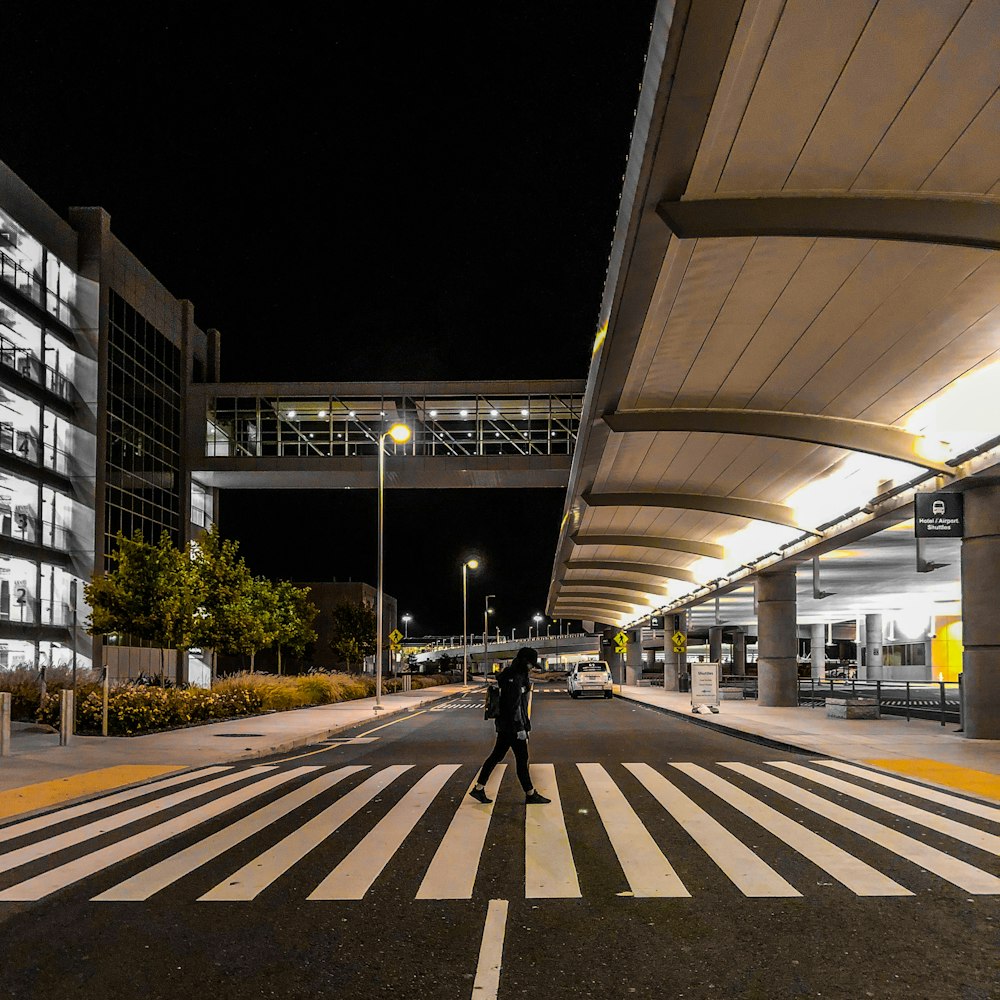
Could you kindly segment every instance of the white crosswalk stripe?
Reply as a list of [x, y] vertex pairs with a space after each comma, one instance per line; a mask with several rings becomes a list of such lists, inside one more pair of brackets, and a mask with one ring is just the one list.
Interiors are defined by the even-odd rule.
[[[335, 856], [309, 900], [359, 900], [404, 878], [420, 900], [473, 900], [480, 871], [502, 838], [494, 823], [524, 824], [524, 899], [580, 899], [592, 884], [617, 883], [629, 896], [693, 899], [731, 887], [747, 898], [795, 898], [811, 890], [813, 878], [799, 884], [800, 856], [859, 896], [911, 896], [936, 877], [948, 891], [1000, 895], [1000, 809], [839, 761], [782, 761], [759, 764], [717, 763], [532, 764], [531, 780], [551, 805], [524, 805], [510, 769], [502, 765], [494, 771], [486, 793], [500, 804], [481, 804], [467, 796], [472, 772], [456, 764], [382, 766], [365, 775], [371, 765], [208, 768], [116, 793], [1, 828], [0, 839], [23, 841], [0, 856], [0, 902], [34, 901], [92, 878], [94, 902], [145, 902], [215, 863], [209, 886], [228, 870], [227, 853], [249, 843], [253, 859], [199, 897], [201, 901], [252, 901], [321, 845]], [[445, 829], [425, 870], [410, 871], [392, 860], [432, 828]], [[573, 787], [572, 813], [589, 813], [591, 801], [608, 838], [574, 841], [596, 820], [568, 819], [562, 801]], [[691, 868], [691, 849], [700, 850], [721, 873], [717, 889], [691, 888], [703, 882]], [[764, 861], [755, 845], [760, 827], [792, 851]], [[159, 853], [152, 863], [115, 875], [112, 868], [155, 847]], [[825, 827], [824, 837], [787, 813], [806, 811]], [[225, 814], [254, 800], [264, 800], [252, 811], [226, 822]], [[97, 820], [86, 817], [122, 805], [127, 807]], [[893, 864], [892, 877], [880, 870], [880, 857]], [[216, 827], [206, 836], [197, 830], [212, 819]], [[295, 819], [315, 801], [312, 818]], [[935, 803], [935, 812], [914, 803], [914, 799]], [[597, 878], [593, 865], [607, 867], [607, 875]], [[272, 834], [279, 820], [289, 834]], [[170, 852], [170, 838], [184, 839]], [[874, 810], [890, 818], [877, 823]], [[962, 819], [978, 816], [978, 827]], [[927, 830], [940, 839], [926, 842]]]
[[36, 900], [83, 879], [210, 819], [248, 800], [315, 768], [304, 767], [271, 775], [172, 819], [97, 851], [61, 865], [0, 892], [0, 900], [32, 901]]
[[15, 822], [0, 829], [0, 842], [18, 838], [58, 824], [144, 796], [153, 794], [174, 786], [201, 780], [211, 775], [231, 770], [229, 766], [214, 766], [161, 779], [82, 803], [62, 808], [50, 813], [19, 822]]
[[749, 897], [798, 897], [800, 893], [737, 838], [670, 782], [646, 763], [624, 764], [744, 894]]
[[86, 825], [0, 855], [0, 872], [4, 872], [105, 834], [163, 811], [183, 802], [205, 795], [229, 784], [248, 779], [273, 770], [273, 766], [263, 766], [243, 771], [237, 771], [122, 812], [114, 814]]
[[201, 897], [202, 901], [226, 901], [254, 899], [262, 891], [329, 836], [398, 777], [410, 769], [413, 765], [394, 765], [385, 768], [351, 791], [272, 848], [262, 854]]
[[[465, 795], [430, 865], [417, 893], [417, 899], [472, 899], [474, 885], [493, 812], [493, 806], [507, 765], [501, 763], [495, 769], [486, 785], [486, 795], [493, 801], [482, 803]], [[469, 790], [474, 787], [476, 779], [469, 786]]]
[[[326, 773], [238, 822], [147, 869], [95, 897], [95, 901], [142, 901], [257, 833], [261, 831], [350, 775], [366, 769], [365, 765], [351, 765]], [[317, 768], [304, 767], [288, 774], [294, 776], [316, 770]]]
[[594, 801], [613, 847], [634, 895], [640, 897], [690, 897], [689, 893], [621, 791], [601, 764], [577, 764]]
[[581, 895], [577, 874], [563, 814], [554, 766], [550, 764], [531, 764], [530, 776], [536, 791], [551, 799], [551, 804], [527, 807], [525, 818], [525, 898], [575, 898]]
[[965, 862], [884, 825], [880, 824], [753, 766], [739, 763], [725, 763], [724, 766], [756, 781], [801, 805], [894, 853], [932, 872], [972, 894], [1000, 894], [1000, 879]]
[[701, 766], [690, 763], [673, 763], [672, 766], [693, 778], [776, 837], [804, 856], [859, 896], [909, 896], [911, 892], [872, 867], [793, 820]]

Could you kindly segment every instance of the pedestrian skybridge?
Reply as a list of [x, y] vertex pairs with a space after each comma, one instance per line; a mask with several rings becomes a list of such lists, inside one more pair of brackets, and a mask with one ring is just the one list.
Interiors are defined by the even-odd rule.
[[386, 437], [386, 487], [427, 488], [565, 487], [576, 441], [584, 387], [583, 380], [519, 382], [275, 383], [217, 383], [192, 386], [186, 450], [192, 473], [206, 486], [225, 488], [373, 488], [377, 485], [379, 441], [392, 424], [403, 422], [411, 429], [411, 441], [401, 445]]

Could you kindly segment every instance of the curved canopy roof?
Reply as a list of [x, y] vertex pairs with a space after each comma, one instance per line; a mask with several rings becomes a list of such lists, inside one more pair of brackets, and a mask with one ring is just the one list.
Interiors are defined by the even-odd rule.
[[880, 497], [914, 486], [948, 488], [968, 474], [967, 454], [1000, 433], [1000, 280], [1000, 8], [960, 1], [717, 0], [710, 4], [660, 3], [654, 22], [552, 580], [548, 607], [580, 607], [581, 586], [611, 581], [629, 584], [628, 599], [643, 602], [639, 612], [612, 606], [602, 619], [619, 625], [754, 568], [788, 548], [831, 539], [843, 518], [876, 508]]

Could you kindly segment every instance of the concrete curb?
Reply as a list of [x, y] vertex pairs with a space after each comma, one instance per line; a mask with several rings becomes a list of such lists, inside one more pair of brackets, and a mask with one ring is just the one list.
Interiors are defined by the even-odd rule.
[[667, 707], [648, 703], [616, 691], [614, 696], [632, 704], [679, 719], [698, 726], [726, 733], [728, 735], [784, 752], [819, 757], [832, 757], [827, 753], [778, 740], [729, 726], [695, 714], [689, 714]]
[[[348, 722], [286, 741], [273, 747], [266, 748], [260, 747], [232, 756], [221, 756], [206, 763], [189, 765], [163, 775], [86, 794], [36, 809], [14, 814], [0, 819], [0, 829], [18, 822], [57, 811], [62, 808], [95, 800], [106, 795], [155, 783], [167, 777], [172, 777], [195, 771], [214, 763], [223, 764], [255, 759], [281, 753], [330, 738], [333, 734], [377, 720], [373, 719], [368, 720]], [[415, 706], [401, 706], [378, 716], [378, 722], [409, 712], [420, 711], [429, 706], [469, 693], [464, 690], [430, 698]], [[247, 716], [240, 719], [249, 721], [260, 716]]]
[[[369, 720], [347, 722], [303, 736], [294, 738], [269, 748], [256, 747], [225, 760], [250, 760], [281, 753], [327, 739], [339, 732], [369, 723], [381, 723], [385, 720], [410, 712], [415, 713], [440, 702], [463, 696], [467, 691], [444, 694], [427, 700], [415, 706], [401, 706], [392, 710], [386, 710], [377, 716], [373, 715]], [[255, 716], [246, 716], [248, 720]]]

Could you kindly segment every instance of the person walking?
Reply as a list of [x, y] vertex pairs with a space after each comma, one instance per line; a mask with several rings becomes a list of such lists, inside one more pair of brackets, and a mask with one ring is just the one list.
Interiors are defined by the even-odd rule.
[[500, 707], [495, 722], [497, 736], [494, 748], [482, 766], [476, 783], [469, 794], [479, 802], [488, 803], [492, 801], [486, 794], [485, 785], [497, 764], [501, 762], [510, 749], [514, 752], [517, 774], [528, 804], [544, 804], [552, 801], [535, 790], [531, 781], [528, 762], [528, 734], [531, 729], [529, 713], [529, 701], [531, 686], [529, 668], [538, 664], [538, 654], [534, 648], [526, 647], [519, 650], [510, 664], [500, 672], [497, 679], [500, 695]]

